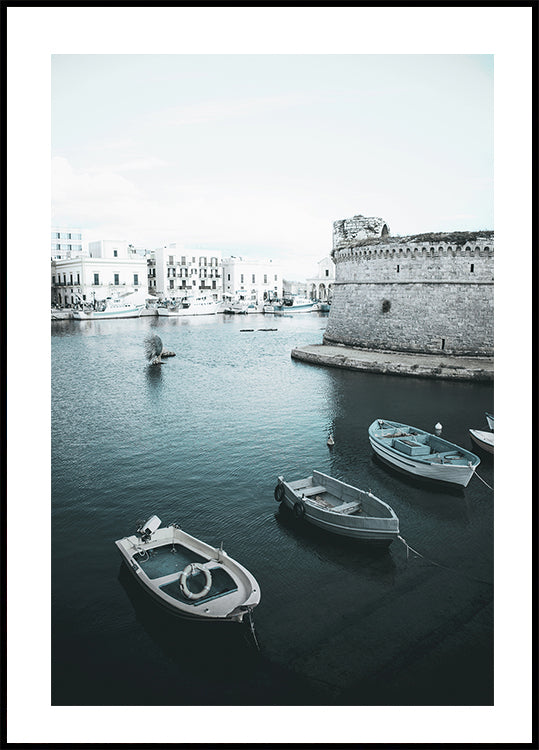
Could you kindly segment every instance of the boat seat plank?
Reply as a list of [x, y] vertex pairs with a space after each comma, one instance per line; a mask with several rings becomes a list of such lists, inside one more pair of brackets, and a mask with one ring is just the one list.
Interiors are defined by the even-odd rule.
[[361, 507], [361, 502], [357, 501], [349, 502], [333, 507], [333, 511], [346, 514], [351, 513], [357, 510]]
[[326, 492], [326, 488], [320, 485], [318, 486], [302, 488], [301, 489], [302, 494], [308, 497], [313, 495], [322, 494]]

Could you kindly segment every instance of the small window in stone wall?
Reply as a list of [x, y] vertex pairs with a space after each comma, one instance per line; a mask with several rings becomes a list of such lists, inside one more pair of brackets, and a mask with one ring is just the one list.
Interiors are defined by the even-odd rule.
[[400, 265], [398, 264], [396, 268], [396, 272], [399, 273], [400, 271]]
[[389, 312], [389, 311], [391, 308], [391, 303], [389, 300], [385, 299], [382, 303], [382, 312], [385, 313]]
[[470, 272], [473, 273], [474, 273], [474, 266], [473, 262], [470, 266]]
[[445, 338], [442, 338], [441, 341], [441, 349], [444, 350], [445, 348]]

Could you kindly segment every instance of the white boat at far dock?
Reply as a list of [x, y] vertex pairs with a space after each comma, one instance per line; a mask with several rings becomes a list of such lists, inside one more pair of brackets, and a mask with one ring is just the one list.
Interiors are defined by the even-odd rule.
[[95, 302], [95, 307], [86, 307], [81, 310], [73, 310], [73, 318], [76, 320], [85, 320], [121, 318], [130, 318], [139, 317], [143, 309], [145, 309], [145, 302], [140, 301], [140, 297], [136, 294], [131, 295], [119, 296], [110, 296], [99, 302]]
[[206, 621], [224, 621], [241, 622], [260, 601], [260, 587], [250, 572], [230, 557], [222, 548], [215, 548], [184, 532], [175, 524], [160, 528], [161, 520], [154, 514], [148, 521], [140, 525], [135, 534], [114, 542], [131, 572], [148, 593], [173, 613], [185, 618]]
[[201, 315], [215, 315], [221, 308], [221, 303], [206, 295], [200, 295], [198, 296], [188, 296], [175, 303], [170, 303], [165, 307], [158, 307], [157, 312], [159, 316], [168, 317], [175, 317]]
[[274, 494], [276, 500], [283, 503], [293, 511], [298, 519], [304, 519], [308, 522], [330, 532], [362, 541], [390, 544], [399, 535], [399, 521], [393, 509], [370, 492], [352, 486], [318, 471], [313, 471], [312, 475], [306, 478], [293, 481], [286, 481], [280, 475]]

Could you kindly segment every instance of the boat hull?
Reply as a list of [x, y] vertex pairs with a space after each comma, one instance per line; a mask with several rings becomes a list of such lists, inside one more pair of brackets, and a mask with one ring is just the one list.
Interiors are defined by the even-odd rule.
[[107, 319], [130, 318], [139, 318], [144, 307], [143, 305], [135, 307], [123, 310], [100, 311], [96, 310], [88, 311], [73, 311], [73, 319], [80, 320], [98, 320]]
[[487, 432], [470, 429], [470, 436], [474, 444], [486, 452], [490, 454], [494, 454], [494, 434], [491, 432]]
[[60, 310], [51, 309], [51, 320], [67, 320], [73, 318], [73, 313], [71, 310], [59, 309]]
[[166, 308], [158, 308], [157, 311], [158, 315], [164, 317], [182, 317], [191, 316], [214, 315], [218, 312], [219, 304], [217, 303], [214, 305], [205, 307], [195, 308], [190, 307], [188, 308], [182, 308], [178, 310], [173, 310]]

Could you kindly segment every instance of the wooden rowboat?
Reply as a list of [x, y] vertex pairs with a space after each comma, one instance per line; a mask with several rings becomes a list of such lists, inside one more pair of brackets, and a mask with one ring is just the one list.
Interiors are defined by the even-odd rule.
[[333, 533], [359, 540], [389, 544], [399, 535], [399, 521], [393, 509], [370, 492], [352, 486], [318, 471], [313, 471], [312, 475], [306, 478], [293, 481], [286, 481], [280, 476], [274, 492], [275, 499], [291, 509], [298, 518]]
[[415, 427], [392, 421], [377, 419], [370, 425], [368, 433], [372, 448], [379, 457], [394, 467], [415, 476], [467, 486], [480, 461], [478, 456], [440, 437]]

